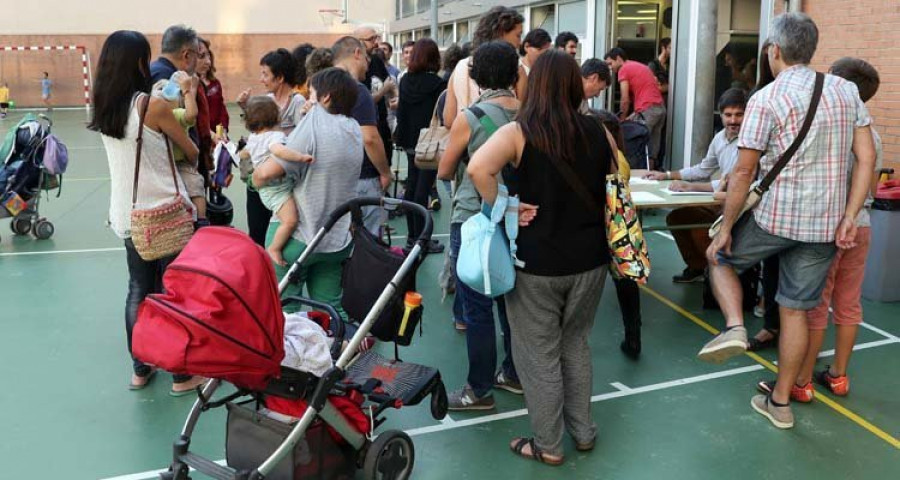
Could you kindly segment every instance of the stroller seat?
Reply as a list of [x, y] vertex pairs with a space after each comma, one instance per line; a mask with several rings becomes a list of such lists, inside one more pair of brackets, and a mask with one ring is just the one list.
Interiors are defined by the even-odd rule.
[[436, 393], [435, 398], [441, 398], [440, 391], [443, 387], [439, 371], [435, 368], [412, 363], [388, 359], [373, 351], [365, 351], [359, 357], [347, 370], [344, 384], [357, 386], [371, 398], [382, 397], [386, 400], [399, 400], [404, 405], [416, 405], [432, 393]]

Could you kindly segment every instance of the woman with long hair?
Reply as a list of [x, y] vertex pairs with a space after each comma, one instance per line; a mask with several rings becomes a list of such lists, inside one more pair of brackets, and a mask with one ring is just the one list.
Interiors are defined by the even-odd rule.
[[[279, 108], [281, 120], [280, 126], [286, 135], [290, 134], [299, 123], [303, 116], [303, 106], [306, 102], [306, 98], [299, 94], [295, 89], [296, 73], [297, 68], [295, 59], [288, 50], [281, 48], [265, 54], [260, 61], [260, 82], [269, 96], [275, 101]], [[261, 246], [265, 246], [266, 234], [272, 214], [264, 205], [257, 192], [248, 185], [247, 200], [248, 233], [255, 242]], [[237, 102], [243, 111], [251, 95], [251, 89], [248, 88], [240, 94]]]
[[[520, 47], [523, 30], [524, 18], [517, 10], [504, 6], [494, 6], [479, 21], [473, 36], [472, 48], [477, 49], [481, 44], [494, 40], [503, 40], [512, 45], [516, 50]], [[446, 99], [442, 114], [444, 125], [452, 125], [459, 111], [471, 105], [480, 95], [479, 88], [469, 76], [469, 69], [471, 57], [466, 57], [457, 64], [448, 83]], [[527, 75], [520, 66], [520, 74], [514, 89], [520, 99], [524, 93]]]
[[[404, 199], [428, 208], [428, 198], [436, 177], [436, 170], [420, 170], [415, 164], [415, 149], [421, 129], [427, 128], [431, 121], [438, 98], [446, 87], [446, 82], [437, 75], [441, 64], [440, 53], [436, 42], [427, 38], [416, 41], [411, 55], [407, 73], [400, 81], [396, 136], [398, 144], [405, 150], [408, 160], [408, 174]], [[408, 228], [407, 233], [407, 248], [411, 248], [424, 227], [424, 220], [415, 215], [406, 215]], [[425, 248], [430, 253], [440, 253], [445, 247], [434, 239]]]
[[203, 84], [209, 107], [210, 127], [214, 129], [221, 124], [224, 131], [228, 132], [230, 119], [224, 99], [224, 93], [221, 83], [216, 76], [215, 58], [213, 53], [210, 48], [210, 42], [203, 38], [199, 38], [200, 46], [200, 54], [196, 68], [196, 72]]
[[[125, 317], [128, 351], [131, 352], [132, 331], [137, 319], [138, 306], [148, 294], [162, 292], [162, 273], [175, 256], [149, 261], [143, 260], [136, 250], [131, 235], [132, 196], [135, 178], [137, 148], [141, 147], [140, 156], [141, 166], [137, 186], [137, 203], [144, 208], [153, 208], [169, 202], [179, 194], [186, 207], [191, 205], [185, 186], [176, 169], [174, 181], [168, 141], [180, 148], [188, 159], [195, 161], [200, 152], [177, 121], [167, 101], [149, 95], [151, 85], [150, 66], [150, 46], [143, 34], [133, 31], [116, 31], [105, 40], [99, 57], [96, 81], [93, 91], [93, 115], [88, 128], [100, 133], [107, 155], [111, 181], [109, 220], [111, 228], [124, 243], [129, 277]], [[144, 389], [157, 370], [133, 358], [133, 374], [128, 387], [133, 390]], [[174, 374], [171, 395], [178, 396], [189, 394], [206, 379]], [[137, 143], [142, 115], [143, 121], [142, 144]]]
[[591, 417], [592, 361], [588, 342], [607, 273], [609, 257], [603, 211], [605, 202], [605, 179], [615, 158], [607, 133], [597, 120], [578, 113], [584, 97], [580, 68], [570, 54], [556, 49], [541, 54], [528, 78], [528, 86], [515, 122], [501, 127], [471, 158], [467, 171], [484, 201], [492, 205], [498, 194], [498, 176], [507, 164], [513, 167], [516, 183], [510, 194], [518, 194], [521, 202], [517, 258], [525, 264], [517, 270], [515, 288], [505, 296], [512, 337], [512, 350], [535, 437], [513, 439], [510, 446], [515, 454], [551, 465], [561, 465], [564, 460], [562, 442], [564, 430], [572, 436], [580, 452], [594, 449], [597, 428]]

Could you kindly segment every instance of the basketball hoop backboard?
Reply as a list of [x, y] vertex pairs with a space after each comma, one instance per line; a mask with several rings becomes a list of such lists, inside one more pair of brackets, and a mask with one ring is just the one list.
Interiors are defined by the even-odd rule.
[[332, 26], [336, 23], [342, 23], [344, 16], [344, 11], [341, 9], [319, 9], [318, 13], [322, 22], [323, 26]]

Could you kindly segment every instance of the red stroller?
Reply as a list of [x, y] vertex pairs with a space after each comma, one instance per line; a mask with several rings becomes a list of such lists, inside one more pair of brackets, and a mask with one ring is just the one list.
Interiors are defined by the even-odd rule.
[[[430, 214], [420, 205], [393, 199], [361, 198], [349, 201], [335, 211], [277, 288], [269, 256], [243, 233], [224, 227], [202, 228], [167, 270], [163, 280], [167, 294], [152, 295], [141, 305], [134, 333], [134, 356], [173, 373], [209, 376], [211, 380], [198, 391], [198, 397], [174, 446], [173, 464], [160, 477], [164, 480], [187, 479], [190, 468], [220, 480], [247, 480], [314, 478], [352, 478], [357, 468], [364, 469], [365, 478], [406, 479], [411, 475], [415, 458], [413, 442], [403, 431], [392, 430], [373, 436], [386, 409], [415, 405], [431, 395], [431, 414], [441, 420], [447, 413], [446, 392], [438, 369], [386, 358], [372, 351], [358, 352], [360, 344], [370, 332], [385, 340], [407, 345], [416, 324], [402, 310], [404, 289], [414, 284], [415, 274], [424, 257], [424, 243], [430, 240], [432, 226]], [[298, 275], [299, 269], [327, 233], [349, 212], [355, 249], [344, 270], [344, 305], [351, 317], [360, 304], [374, 298], [359, 326], [345, 323], [331, 306], [300, 297], [279, 299], [279, 293]], [[284, 356], [284, 318], [281, 307], [294, 303], [327, 312], [321, 325], [333, 335], [332, 354], [337, 362], [321, 377], [280, 365]], [[425, 229], [408, 257], [387, 257], [388, 247], [364, 231], [360, 211], [367, 205], [424, 216]], [[189, 451], [191, 436], [202, 412], [223, 406], [228, 408], [225, 466]], [[236, 386], [236, 391], [222, 398], [212, 399], [224, 380]], [[362, 270], [367, 272], [365, 282], [350, 278]], [[367, 291], [353, 291], [353, 285], [368, 284]], [[403, 320], [396, 318], [398, 303]]]

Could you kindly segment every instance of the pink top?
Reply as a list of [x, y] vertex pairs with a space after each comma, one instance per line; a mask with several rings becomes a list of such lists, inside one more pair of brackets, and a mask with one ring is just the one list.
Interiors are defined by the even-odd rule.
[[655, 105], [663, 105], [663, 99], [656, 78], [650, 69], [644, 64], [635, 61], [627, 60], [618, 72], [618, 78], [619, 82], [628, 81], [630, 94], [633, 104], [634, 112], [641, 112]]

